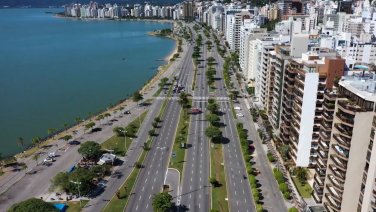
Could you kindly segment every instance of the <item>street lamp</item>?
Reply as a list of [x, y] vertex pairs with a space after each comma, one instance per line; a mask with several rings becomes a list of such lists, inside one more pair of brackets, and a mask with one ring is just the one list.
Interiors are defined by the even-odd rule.
[[[162, 176], [163, 188], [164, 190], [164, 176], [163, 172], [165, 171], [162, 171]], [[167, 148], [165, 147], [158, 147], [155, 149], [158, 149], [163, 150]], [[162, 168], [163, 166], [163, 151], [161, 156], [162, 158]]]
[[78, 178], [77, 176], [77, 181], [74, 181], [70, 180], [71, 183], [77, 184], [78, 188], [79, 195], [80, 201], [80, 207], [82, 207], [82, 205], [80, 195], [80, 191], [79, 186], [81, 183], [82, 182], [78, 182]]
[[124, 133], [125, 141], [125, 156], [127, 152], [126, 138], [126, 136], [127, 132], [125, 127], [123, 127], [125, 128], [120, 130]]

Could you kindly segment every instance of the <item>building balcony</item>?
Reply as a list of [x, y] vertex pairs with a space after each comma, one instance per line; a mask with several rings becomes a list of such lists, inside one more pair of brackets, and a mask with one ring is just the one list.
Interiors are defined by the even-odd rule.
[[338, 168], [345, 172], [347, 171], [347, 162], [345, 161], [343, 161], [337, 157], [333, 154], [331, 154], [330, 157], [331, 159], [337, 167]]
[[375, 197], [376, 199], [376, 189], [373, 189], [372, 194], [373, 192], [373, 197]]
[[323, 118], [327, 121], [332, 121], [333, 119], [333, 115], [328, 113], [329, 112], [323, 112], [322, 114]]
[[349, 117], [347, 117], [342, 113], [344, 112], [336, 112], [336, 117], [338, 117], [343, 123], [352, 127], [354, 126], [354, 119]]
[[[317, 185], [318, 186], [322, 189], [324, 186], [324, 181], [321, 180], [318, 176], [318, 174], [315, 174], [314, 177], [314, 181]], [[322, 193], [321, 194], [322, 196]]]
[[350, 139], [349, 139], [345, 137], [343, 137], [338, 134], [333, 134], [334, 139], [336, 140], [339, 146], [348, 150], [349, 150], [351, 146], [351, 142]]
[[315, 181], [313, 184], [313, 188], [317, 195], [318, 194], [320, 196], [324, 195], [323, 194], [323, 188], [318, 186], [319, 185], [316, 185]]
[[342, 183], [336, 180], [334, 176], [330, 174], [329, 173], [328, 178], [329, 180], [333, 186], [337, 189], [342, 192], [344, 191], [344, 183]]
[[326, 184], [327, 191], [329, 191], [330, 195], [330, 197], [334, 199], [336, 201], [341, 202], [342, 200], [342, 193], [339, 192], [334, 189], [331, 184]]
[[318, 155], [320, 159], [321, 159], [324, 164], [325, 166], [328, 158], [328, 153], [324, 151], [320, 151], [322, 150], [318, 151]]
[[323, 120], [321, 123], [321, 128], [325, 130], [326, 131], [331, 131], [332, 129], [332, 125], [327, 122]]
[[327, 161], [322, 160], [322, 158], [318, 158], [317, 161], [318, 166], [320, 170], [325, 170], [327, 166]]
[[349, 154], [348, 151], [342, 149], [341, 147], [334, 144], [332, 144], [332, 148], [334, 151], [336, 155], [337, 156], [341, 159], [346, 160], [344, 161], [348, 161]]
[[366, 109], [359, 107], [354, 101], [346, 100], [339, 100], [338, 103], [340, 109], [345, 112], [350, 114], [355, 115], [356, 112], [366, 112]]
[[371, 205], [372, 209], [376, 210], [376, 200], [372, 200], [371, 203]]
[[330, 133], [328, 133], [322, 130], [321, 131], [320, 129], [319, 134], [322, 140], [326, 141], [330, 141]]
[[316, 168], [316, 173], [320, 179], [324, 180], [326, 175], [326, 171], [325, 170], [327, 169], [321, 169], [317, 167]]
[[328, 111], [334, 111], [335, 107], [335, 104], [333, 103], [329, 103], [325, 101], [323, 104], [323, 107]]
[[333, 125], [335, 126], [334, 127], [340, 134], [341, 135], [347, 138], [351, 139], [352, 135], [352, 131], [348, 130], [345, 129], [341, 124], [337, 123]]
[[333, 211], [337, 212], [341, 211], [341, 207], [339, 203], [338, 205], [332, 197], [331, 197], [329, 193], [325, 193], [325, 196], [328, 202], [323, 203], [328, 205], [326, 206], [330, 206], [328, 207], [332, 209], [332, 210], [329, 209], [328, 211]]
[[330, 170], [334, 176], [335, 176], [336, 180], [343, 182], [345, 181], [346, 177], [346, 173], [337, 169], [334, 165], [335, 164], [330, 164], [329, 167]]
[[312, 195], [313, 198], [316, 204], [318, 204], [322, 203], [322, 196], [320, 197], [317, 195], [315, 191], [314, 191]]
[[298, 75], [295, 76], [295, 82], [296, 80], [299, 84], [300, 83], [304, 85], [305, 79], [304, 77], [298, 74]]

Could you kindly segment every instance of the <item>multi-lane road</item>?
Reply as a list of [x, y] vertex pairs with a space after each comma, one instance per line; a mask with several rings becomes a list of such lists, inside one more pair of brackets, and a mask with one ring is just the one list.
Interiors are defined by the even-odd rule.
[[[207, 102], [206, 100], [194, 100], [192, 107], [195, 108], [200, 108], [201, 113], [192, 115], [189, 133], [189, 139], [188, 143], [190, 146], [186, 151], [186, 163], [184, 167], [183, 181], [181, 197], [181, 205], [191, 211], [200, 211], [205, 212], [209, 211], [210, 197], [209, 170], [209, 159], [210, 155], [208, 153], [209, 143], [208, 139], [204, 133], [206, 128], [208, 127], [208, 123], [205, 118]], [[206, 81], [206, 61], [207, 55], [206, 46], [202, 45], [200, 50], [202, 53], [198, 67], [194, 92], [193, 97], [208, 97], [208, 87]]]
[[[150, 148], [145, 160], [144, 165], [139, 175], [136, 183], [132, 191], [132, 194], [126, 207], [126, 211], [140, 211], [144, 212], [149, 211], [153, 211], [152, 202], [152, 197], [162, 191], [162, 187], [166, 176], [166, 171], [169, 163], [171, 152], [180, 115], [181, 107], [175, 99], [169, 99], [161, 119], [162, 122], [156, 132], [157, 136], [153, 138]], [[178, 84], [183, 85], [187, 85], [187, 80], [193, 78], [188, 75], [193, 74], [193, 63], [190, 56], [192, 53], [192, 46], [188, 45], [187, 56], [183, 60], [179, 69], [179, 75]], [[174, 197], [176, 204], [178, 197]], [[177, 93], [172, 95], [178, 95]]]

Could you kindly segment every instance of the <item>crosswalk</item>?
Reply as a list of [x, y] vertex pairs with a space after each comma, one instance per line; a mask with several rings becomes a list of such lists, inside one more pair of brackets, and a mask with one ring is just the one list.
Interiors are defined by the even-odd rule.
[[[214, 98], [213, 97], [201, 96], [195, 96], [191, 98], [195, 101], [206, 101], [210, 98]], [[180, 98], [178, 97], [158, 97], [155, 99], [159, 100], [163, 100], [167, 99], [172, 100], [177, 100]], [[218, 100], [216, 101], [227, 101], [231, 98], [227, 97], [214, 97]]]

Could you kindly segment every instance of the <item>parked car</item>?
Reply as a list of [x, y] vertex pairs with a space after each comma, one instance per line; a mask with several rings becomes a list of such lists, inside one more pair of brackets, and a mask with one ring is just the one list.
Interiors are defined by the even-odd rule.
[[237, 113], [236, 116], [240, 117], [244, 117], [245, 116], [241, 113]]
[[46, 162], [54, 162], [55, 161], [52, 157], [48, 157], [43, 161]]
[[237, 106], [233, 108], [236, 110], [241, 110], [241, 108]]
[[237, 99], [233, 99], [232, 102], [236, 103], [240, 103], [239, 102]]
[[249, 145], [250, 150], [251, 149], [255, 149], [254, 145]]
[[70, 141], [69, 144], [72, 145], [78, 145], [81, 143], [79, 141], [73, 140], [74, 141]]
[[47, 166], [48, 167], [52, 165], [53, 164], [49, 162], [45, 162], [41, 165], [43, 166]]
[[123, 113], [125, 114], [130, 114], [132, 113], [128, 110]]

